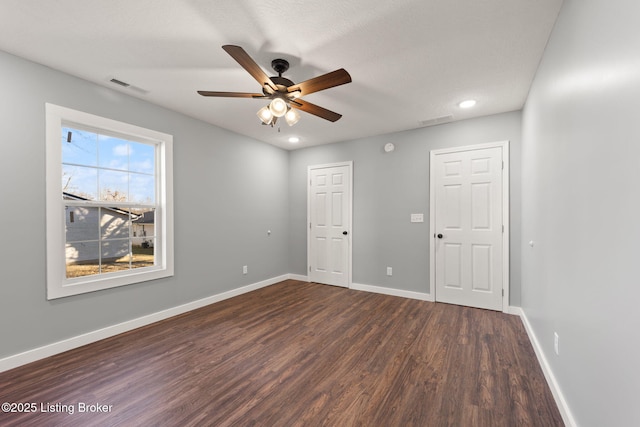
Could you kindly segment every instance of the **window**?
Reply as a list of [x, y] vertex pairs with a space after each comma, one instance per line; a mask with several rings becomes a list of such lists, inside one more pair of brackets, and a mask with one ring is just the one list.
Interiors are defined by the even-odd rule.
[[120, 122], [53, 105], [47, 104], [46, 166], [47, 186], [46, 190], [47, 258], [47, 298], [52, 299], [141, 282], [173, 275], [172, 136]]

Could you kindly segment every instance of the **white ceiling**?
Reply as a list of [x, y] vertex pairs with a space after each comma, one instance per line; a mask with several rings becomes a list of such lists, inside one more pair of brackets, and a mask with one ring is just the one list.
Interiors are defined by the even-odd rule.
[[[401, 1], [341, 0], [117, 0], [97, 1], [75, 0], [2, 0], [0, 4], [0, 49], [28, 59], [268, 143], [288, 149], [347, 140], [426, 126], [423, 122], [449, 116], [451, 121], [521, 109], [563, 0], [405, 0]], [[240, 45], [270, 75], [276, 75], [270, 67], [273, 58], [285, 58], [292, 66], [284, 76], [297, 83], [342, 67], [352, 75], [352, 83], [309, 95], [303, 99], [344, 115], [335, 124], [303, 112], [300, 122], [291, 128], [284, 123], [280, 130], [262, 125], [255, 113], [268, 101], [242, 98], [204, 98], [196, 90], [260, 92], [260, 85], [220, 47], [226, 44]], [[462, 110], [455, 104], [470, 97], [479, 101], [474, 109]], [[133, 85], [127, 90], [108, 82], [112, 77]], [[290, 136], [299, 136], [300, 143], [293, 145], [287, 141]]]

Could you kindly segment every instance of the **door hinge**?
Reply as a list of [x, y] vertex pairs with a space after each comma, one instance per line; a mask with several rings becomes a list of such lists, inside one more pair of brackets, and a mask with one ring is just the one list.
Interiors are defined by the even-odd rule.
[[504, 298], [504, 289], [502, 289], [502, 295]]
[[504, 161], [502, 161], [502, 170], [504, 170]]
[[311, 266], [309, 266], [309, 272], [311, 272]]
[[505, 229], [504, 225], [502, 225], [502, 233], [504, 233]]
[[312, 229], [312, 224], [310, 221], [309, 226], [309, 228]]

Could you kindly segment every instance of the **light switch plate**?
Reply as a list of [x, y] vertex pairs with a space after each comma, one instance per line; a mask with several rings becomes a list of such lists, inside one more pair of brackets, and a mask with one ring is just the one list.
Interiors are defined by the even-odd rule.
[[420, 213], [415, 213], [411, 214], [411, 222], [414, 223], [420, 223], [424, 222], [424, 214]]

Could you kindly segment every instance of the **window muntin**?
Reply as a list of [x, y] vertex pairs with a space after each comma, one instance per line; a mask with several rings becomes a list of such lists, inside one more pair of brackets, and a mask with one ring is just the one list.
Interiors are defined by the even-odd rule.
[[49, 299], [134, 283], [173, 275], [172, 184], [172, 136], [57, 106], [47, 104], [47, 294]]

